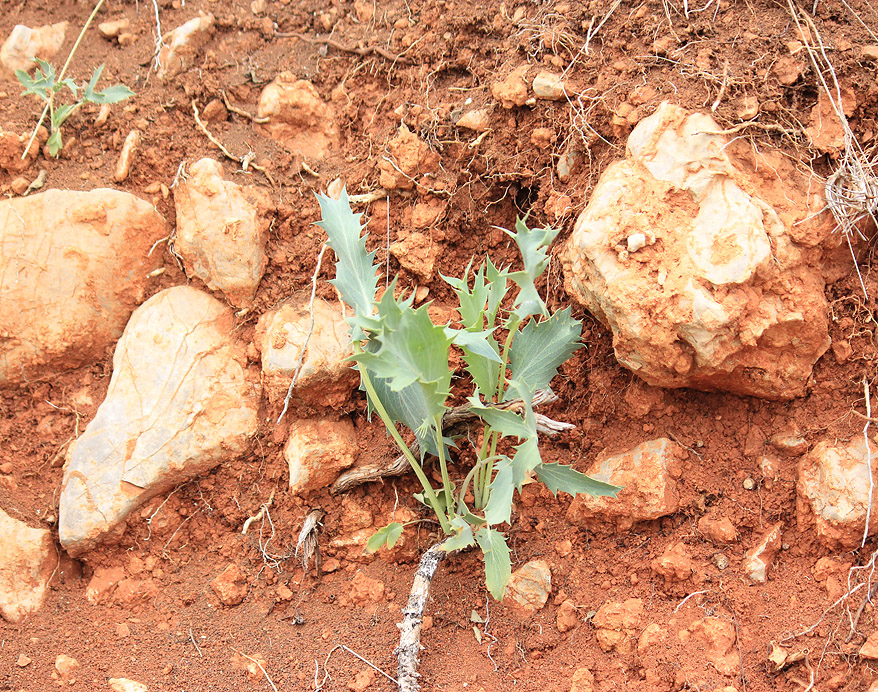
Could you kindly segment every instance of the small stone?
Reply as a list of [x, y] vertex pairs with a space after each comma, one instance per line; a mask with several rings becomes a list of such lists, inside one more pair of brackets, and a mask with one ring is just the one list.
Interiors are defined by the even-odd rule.
[[748, 477], [743, 480], [742, 485], [744, 489], [750, 491], [756, 489], [756, 483], [753, 478]]
[[638, 640], [637, 650], [640, 654], [649, 648], [658, 644], [665, 638], [666, 634], [665, 630], [658, 623], [651, 623], [642, 632]]
[[494, 82], [491, 86], [491, 92], [494, 99], [498, 101], [503, 108], [510, 109], [525, 105], [528, 99], [528, 89], [524, 77], [529, 67], [526, 63], [517, 68], [505, 78]]
[[860, 657], [872, 660], [878, 660], [878, 631], [873, 631], [867, 638], [859, 650]]
[[874, 61], [878, 61], [878, 45], [866, 45], [861, 48], [861, 55], [865, 60]]
[[622, 602], [608, 602], [601, 606], [592, 618], [592, 622], [596, 628], [596, 638], [602, 651], [607, 652], [614, 650], [621, 654], [628, 653], [633, 650], [633, 639], [637, 634], [644, 607], [642, 599], [632, 598]]
[[774, 65], [772, 70], [779, 83], [784, 86], [791, 86], [797, 82], [801, 76], [803, 71], [803, 65], [796, 59], [789, 56], [782, 56]]
[[439, 161], [439, 155], [430, 147], [428, 143], [422, 140], [403, 123], [399, 128], [396, 135], [387, 143], [387, 157], [378, 161], [378, 168], [380, 172], [379, 181], [380, 185], [386, 189], [414, 190], [420, 176], [438, 171]]
[[730, 544], [737, 541], [737, 532], [734, 525], [728, 517], [724, 517], [716, 519], [704, 516], [699, 519], [697, 526], [700, 532], [713, 542]]
[[10, 182], [10, 187], [15, 194], [19, 195], [23, 195], [27, 190], [31, 182], [26, 178], [20, 175]]
[[74, 658], [65, 654], [61, 654], [56, 657], [54, 668], [61, 677], [63, 679], [70, 677], [80, 666], [79, 662]]
[[531, 144], [539, 148], [545, 148], [551, 145], [555, 137], [555, 131], [551, 128], [535, 128], [531, 134]]
[[177, 75], [190, 67], [201, 49], [207, 43], [215, 28], [215, 17], [211, 14], [203, 14], [188, 21], [162, 37], [163, 45], [158, 57], [159, 68], [157, 75], [160, 80], [168, 79]]
[[571, 680], [570, 692], [594, 692], [594, 675], [588, 668], [578, 668], [574, 673]]
[[125, 638], [131, 635], [130, 626], [126, 623], [118, 623], [115, 627], [115, 632], [117, 637], [121, 638]]
[[294, 592], [285, 584], [280, 584], [276, 589], [276, 593], [279, 599], [283, 601], [290, 601], [294, 596]]
[[566, 557], [571, 554], [573, 545], [571, 540], [567, 539], [563, 539], [555, 542], [554, 547], [556, 553], [561, 557]]
[[219, 99], [213, 99], [206, 104], [201, 113], [202, 119], [209, 122], [222, 122], [227, 120], [228, 116], [228, 112], [223, 102]]
[[371, 686], [376, 681], [376, 672], [371, 668], [366, 668], [356, 673], [354, 680], [348, 683], [348, 688], [354, 692], [362, 692]]
[[532, 85], [532, 89], [535, 95], [539, 98], [550, 100], [563, 100], [566, 95], [566, 87], [564, 82], [559, 76], [547, 71], [540, 71], [533, 80]]
[[367, 23], [372, 20], [375, 10], [375, 6], [372, 0], [355, 0], [354, 4], [354, 8], [357, 18], [360, 23]]
[[378, 603], [384, 599], [385, 589], [384, 583], [379, 580], [367, 576], [360, 570], [354, 577], [350, 583], [348, 591], [348, 596], [353, 605], [364, 606], [373, 603]]
[[578, 612], [573, 602], [569, 599], [562, 602], [556, 614], [556, 624], [558, 631], [564, 633], [577, 627], [579, 620]]
[[697, 621], [684, 632], [690, 636], [687, 641], [680, 640], [684, 645], [693, 640], [691, 646], [698, 648], [718, 672], [723, 675], [732, 675], [740, 669], [740, 661], [737, 649], [735, 645], [737, 640], [735, 624], [729, 620], [718, 617], [706, 617]]
[[491, 109], [486, 108], [472, 110], [465, 113], [456, 121], [456, 126], [478, 132], [483, 132], [490, 129], [491, 115]]
[[246, 575], [240, 570], [236, 564], [230, 564], [215, 578], [210, 583], [210, 585], [216, 595], [224, 605], [233, 606], [240, 604], [246, 596], [249, 590], [249, 585]]
[[107, 21], [99, 23], [97, 28], [102, 37], [106, 39], [111, 39], [116, 38], [122, 33], [130, 27], [130, 21], [127, 17], [114, 20]]
[[117, 42], [121, 47], [125, 47], [131, 45], [136, 42], [137, 38], [136, 34], [129, 32], [122, 32], [117, 38]]
[[284, 449], [284, 456], [289, 466], [289, 487], [292, 494], [302, 496], [322, 489], [330, 485], [342, 471], [352, 466], [356, 460], [359, 452], [355, 430], [349, 417], [337, 421], [326, 419], [297, 419], [291, 424], [288, 441]]
[[110, 678], [108, 681], [108, 685], [113, 692], [148, 692], [148, 688], [146, 684], [126, 678]]
[[721, 571], [725, 570], [729, 566], [730, 562], [728, 557], [722, 553], [717, 553], [713, 555], [712, 560], [713, 564]]
[[626, 243], [628, 252], [633, 253], [645, 247], [647, 243], [647, 236], [643, 233], [634, 233], [628, 237]]
[[15, 662], [18, 667], [26, 667], [33, 662], [31, 658], [24, 654], [20, 654]]
[[545, 604], [551, 591], [551, 572], [548, 564], [543, 560], [534, 560], [527, 563], [517, 570], [513, 572], [507, 585], [504, 597], [508, 599], [525, 613], [532, 613], [542, 608]]
[[122, 182], [128, 178], [134, 158], [141, 141], [141, 133], [136, 129], [130, 131], [125, 140], [119, 157], [113, 179], [117, 182]]
[[575, 152], [572, 150], [567, 150], [560, 155], [556, 168], [559, 180], [562, 182], [568, 182], [572, 174], [572, 171], [576, 164], [577, 158]]
[[772, 436], [769, 441], [772, 446], [780, 452], [792, 456], [799, 456], [803, 454], [807, 451], [809, 446], [807, 441], [794, 426], [790, 426], [788, 429], [777, 433]]
[[651, 567], [654, 572], [664, 578], [666, 582], [683, 581], [689, 578], [694, 571], [694, 567], [690, 551], [684, 543], [678, 542], [668, 547], [662, 555], [651, 562]]
[[0, 617], [11, 623], [18, 623], [39, 610], [43, 603], [50, 578], [57, 565], [57, 558], [51, 533], [47, 529], [33, 528], [0, 510]]
[[745, 574], [755, 583], [763, 583], [767, 581], [768, 573], [778, 552], [781, 548], [782, 522], [778, 522], [763, 535], [755, 546], [746, 552], [742, 564], [742, 568]]

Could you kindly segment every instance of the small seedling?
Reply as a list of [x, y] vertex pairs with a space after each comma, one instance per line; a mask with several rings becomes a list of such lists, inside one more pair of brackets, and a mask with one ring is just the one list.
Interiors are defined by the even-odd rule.
[[[20, 83], [26, 88], [22, 95], [33, 94], [45, 103], [48, 110], [50, 133], [47, 143], [50, 154], [56, 158], [63, 147], [62, 126], [77, 110], [87, 103], [91, 103], [100, 105], [117, 103], [135, 95], [128, 87], [120, 84], [108, 87], [101, 91], [97, 91], [97, 84], [105, 67], [102, 65], [95, 69], [88, 83], [78, 86], [72, 78], [58, 78], [54, 67], [42, 59], [36, 58], [37, 67], [32, 78], [25, 70], [16, 70], [15, 74]], [[75, 101], [71, 103], [56, 104], [56, 97], [65, 87], [71, 92]]]
[[[359, 215], [353, 214], [345, 192], [338, 200], [319, 196], [323, 218], [320, 222], [338, 259], [334, 284], [354, 314], [347, 317], [354, 345], [352, 360], [356, 363], [371, 411], [377, 413], [414, 470], [424, 490], [415, 497], [432, 509], [445, 536], [440, 548], [447, 553], [475, 546], [483, 553], [487, 588], [496, 599], [501, 599], [511, 574], [510, 550], [498, 526], [510, 523], [514, 494], [535, 477], [553, 492], [615, 496], [619, 488], [589, 477], [567, 465], [543, 462], [538, 445], [539, 416], [534, 412], [534, 398], [547, 389], [558, 368], [582, 345], [580, 321], [572, 318], [570, 307], [550, 314], [534, 283], [548, 265], [547, 249], [559, 231], [549, 228], [531, 229], [520, 219], [513, 232], [506, 231], [520, 249], [524, 269], [517, 271], [497, 266], [488, 258], [473, 272], [471, 262], [462, 278], [443, 277], [458, 297], [461, 328], [432, 324], [427, 305], [415, 309], [413, 294], [397, 296], [395, 278], [378, 299], [378, 270], [374, 252], [367, 252]], [[453, 374], [449, 364], [452, 346], [461, 350], [472, 385], [469, 407], [483, 422], [481, 440], [472, 436], [476, 462], [459, 478], [451, 479], [449, 457], [457, 442], [447, 437], [443, 425]], [[367, 542], [370, 552], [395, 544], [405, 527], [396, 521], [381, 529]], [[425, 452], [437, 456], [442, 483], [435, 488], [423, 469]], [[420, 459], [415, 456], [396, 428], [398, 422], [412, 430], [420, 446]], [[513, 300], [506, 297], [513, 285], [519, 290]], [[504, 437], [518, 440], [514, 446], [501, 441]]]

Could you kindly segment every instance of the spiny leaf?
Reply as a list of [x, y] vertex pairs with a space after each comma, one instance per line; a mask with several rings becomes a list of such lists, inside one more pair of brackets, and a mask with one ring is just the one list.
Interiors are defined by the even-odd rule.
[[515, 448], [516, 452], [512, 459], [513, 485], [520, 491], [523, 485], [528, 478], [531, 472], [543, 462], [539, 450], [537, 437], [533, 436], [522, 443]]
[[486, 527], [481, 527], [474, 535], [483, 553], [485, 565], [486, 585], [488, 590], [496, 600], [502, 600], [506, 586], [511, 576], [511, 566], [510, 551], [502, 534], [496, 530]]
[[[378, 280], [377, 269], [374, 263], [376, 252], [367, 253], [359, 214], [354, 214], [350, 206], [347, 194], [344, 189], [338, 200], [321, 195], [317, 195], [323, 218], [316, 224], [324, 229], [329, 237], [329, 245], [337, 254], [336, 277], [330, 283], [337, 287], [344, 301], [355, 310], [354, 325], [358, 317], [367, 317], [372, 314]], [[354, 340], [362, 337], [361, 331], [354, 326], [353, 333]]]
[[[477, 415], [491, 427], [499, 432], [504, 436], [512, 436], [525, 439], [535, 435], [535, 431], [530, 428], [522, 417], [512, 411], [500, 409], [492, 407], [472, 406], [470, 410]], [[474, 401], [471, 397], [469, 400], [472, 403]]]
[[499, 348], [496, 342], [491, 336], [492, 332], [486, 331], [456, 330], [446, 327], [446, 333], [452, 340], [454, 344], [465, 350], [493, 361], [499, 364], [503, 362], [499, 353]]
[[[510, 378], [526, 384], [534, 390], [548, 387], [558, 368], [562, 364], [579, 348], [583, 345], [580, 340], [581, 323], [571, 317], [571, 309], [568, 307], [539, 322], [531, 321], [515, 337], [510, 350]], [[506, 398], [513, 398], [507, 389]]]
[[403, 531], [403, 525], [398, 522], [393, 522], [377, 530], [368, 540], [366, 546], [366, 550], [370, 553], [374, 553], [382, 547], [386, 545], [388, 549], [394, 548]]
[[494, 525], [510, 522], [514, 489], [512, 460], [504, 455], [496, 465], [497, 472], [490, 486], [490, 496], [484, 512], [487, 525]]
[[566, 492], [572, 495], [583, 493], [595, 496], [615, 497], [621, 488], [592, 478], [574, 469], [570, 466], [556, 463], [541, 463], [534, 468], [538, 478], [555, 496], [560, 491]]
[[465, 549], [475, 544], [475, 540], [473, 534], [471, 526], [461, 517], [455, 517], [450, 523], [455, 533], [441, 544], [440, 548], [446, 552], [452, 552]]
[[114, 104], [131, 97], [136, 94], [126, 86], [120, 84], [111, 86], [99, 92], [95, 92], [91, 97], [90, 101], [97, 104]]
[[514, 232], [505, 231], [515, 240], [521, 254], [524, 267], [523, 271], [515, 272], [508, 275], [519, 287], [520, 291], [515, 302], [516, 309], [515, 313], [522, 319], [530, 315], [539, 314], [546, 314], [546, 307], [535, 286], [535, 281], [545, 270], [548, 265], [548, 255], [546, 250], [560, 231], [549, 227], [538, 229], [529, 229], [523, 219], [517, 219]]

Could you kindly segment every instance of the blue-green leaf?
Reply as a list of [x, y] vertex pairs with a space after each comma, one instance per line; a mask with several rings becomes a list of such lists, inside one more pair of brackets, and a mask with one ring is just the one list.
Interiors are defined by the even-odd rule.
[[[470, 410], [477, 415], [483, 420], [493, 429], [499, 432], [504, 436], [512, 436], [524, 439], [535, 436], [536, 431], [527, 425], [526, 421], [519, 415], [512, 411], [500, 409], [492, 407], [482, 407], [472, 406]], [[472, 398], [468, 400], [472, 403]]]
[[[583, 345], [580, 339], [581, 331], [581, 322], [571, 317], [571, 309], [568, 307], [539, 322], [531, 321], [514, 338], [510, 351], [510, 379], [524, 383], [534, 390], [548, 387], [558, 368], [562, 364], [579, 348]], [[506, 399], [514, 398], [507, 389]]]
[[484, 511], [485, 519], [488, 525], [502, 524], [510, 522], [514, 489], [512, 460], [503, 455], [496, 465], [496, 474], [490, 485], [490, 492], [489, 499]]
[[129, 98], [136, 94], [126, 86], [120, 84], [111, 86], [99, 92], [95, 92], [89, 100], [94, 103], [99, 104], [113, 104]]
[[539, 450], [537, 437], [533, 436], [522, 443], [515, 448], [516, 452], [512, 459], [513, 485], [520, 491], [524, 483], [528, 478], [531, 472], [543, 462]]
[[595, 496], [615, 497], [621, 488], [592, 478], [574, 469], [570, 466], [556, 463], [541, 463], [534, 469], [538, 478], [555, 496], [560, 491], [566, 492], [572, 495], [583, 493]]
[[515, 240], [521, 254], [525, 270], [511, 273], [507, 276], [519, 286], [520, 291], [515, 302], [515, 312], [522, 320], [530, 315], [539, 314], [546, 314], [546, 307], [535, 286], [535, 281], [545, 270], [548, 265], [548, 258], [547, 249], [560, 231], [549, 227], [538, 229], [529, 229], [523, 219], [517, 219], [514, 232], [505, 231]]
[[510, 551], [503, 535], [496, 530], [486, 527], [480, 527], [474, 535], [483, 553], [485, 566], [486, 587], [495, 599], [502, 600], [506, 586], [511, 576], [511, 566]]
[[449, 522], [455, 533], [441, 544], [440, 548], [446, 552], [452, 552], [465, 549], [475, 544], [472, 528], [462, 517], [456, 517]]
[[382, 547], [386, 545], [388, 549], [394, 548], [403, 531], [403, 525], [398, 522], [393, 522], [377, 530], [367, 541], [366, 550], [370, 553], [374, 553]]

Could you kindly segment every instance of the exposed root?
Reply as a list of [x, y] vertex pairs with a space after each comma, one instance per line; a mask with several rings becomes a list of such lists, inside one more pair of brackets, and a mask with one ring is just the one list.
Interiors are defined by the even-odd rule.
[[[358, 485], [386, 477], [402, 475], [408, 470], [409, 466], [405, 456], [401, 455], [386, 463], [357, 467], [341, 475], [330, 488], [331, 495], [344, 492]], [[452, 437], [464, 435], [473, 424], [480, 420], [478, 416], [468, 404], [448, 409], [443, 418], [443, 435]], [[538, 432], [551, 436], [575, 428], [572, 424], [554, 420], [544, 415], [537, 413], [535, 417]], [[549, 389], [537, 391], [533, 402], [533, 406], [554, 402], [558, 397]], [[521, 398], [492, 405], [497, 408], [521, 412], [522, 408]], [[411, 452], [417, 456], [421, 452], [418, 443], [415, 439], [410, 445]]]
[[313, 558], [317, 578], [321, 577], [322, 561], [318, 539], [318, 528], [325, 513], [322, 508], [314, 508], [306, 516], [299, 534], [294, 555], [300, 558], [305, 575]]
[[419, 675], [417, 671], [419, 663], [418, 656], [422, 647], [420, 643], [420, 635], [425, 607], [429, 594], [432, 579], [440, 562], [448, 555], [440, 548], [440, 544], [435, 544], [423, 554], [414, 577], [409, 599], [403, 610], [404, 618], [398, 625], [400, 632], [400, 643], [396, 650], [398, 661], [397, 675], [399, 692], [417, 692], [420, 688], [418, 681]]
[[256, 514], [252, 515], [246, 519], [242, 527], [241, 535], [246, 535], [249, 528], [253, 522], [263, 519], [265, 513], [272, 504], [274, 499], [274, 491], [272, 491], [268, 500], [260, 506], [259, 510]]
[[367, 46], [349, 47], [333, 39], [327, 38], [313, 38], [297, 32], [281, 32], [275, 31], [274, 37], [292, 37], [313, 45], [323, 45], [344, 52], [355, 54], [361, 56], [367, 56], [374, 53], [392, 62], [407, 62], [401, 56], [391, 52], [384, 48], [371, 45]]

